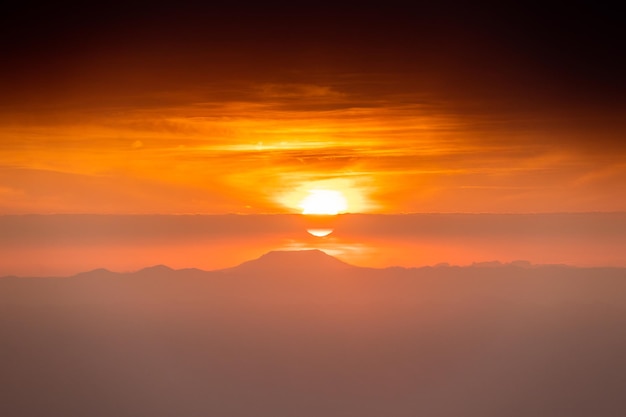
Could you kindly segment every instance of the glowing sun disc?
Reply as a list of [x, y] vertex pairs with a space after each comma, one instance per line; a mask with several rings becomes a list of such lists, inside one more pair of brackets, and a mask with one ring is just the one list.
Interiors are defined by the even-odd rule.
[[333, 229], [329, 228], [310, 228], [306, 231], [310, 234], [317, 237], [324, 237], [330, 235], [333, 231]]
[[316, 189], [309, 191], [309, 195], [300, 203], [304, 215], [336, 215], [347, 210], [347, 203], [346, 199], [341, 192], [333, 190]]

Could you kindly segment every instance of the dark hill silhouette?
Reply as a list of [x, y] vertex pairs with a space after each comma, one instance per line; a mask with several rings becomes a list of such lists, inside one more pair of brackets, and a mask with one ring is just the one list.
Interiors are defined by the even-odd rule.
[[93, 270], [79, 273], [73, 276], [73, 278], [89, 278], [91, 279], [96, 278], [108, 278], [114, 275], [115, 275], [115, 273], [104, 268], [100, 268]]
[[[272, 276], [289, 274], [306, 275], [342, 273], [347, 274], [357, 274], [369, 276], [373, 274], [414, 273], [424, 273], [431, 269], [444, 269], [448, 268], [464, 270], [476, 268], [481, 270], [491, 268], [498, 270], [504, 268], [544, 269], [549, 268], [571, 268], [581, 270], [599, 269], [597, 268], [576, 268], [565, 265], [534, 265], [524, 260], [517, 260], [510, 263], [503, 263], [498, 261], [482, 262], [476, 262], [466, 267], [454, 266], [447, 263], [438, 264], [433, 267], [407, 268], [394, 266], [380, 269], [362, 267], [349, 264], [320, 250], [287, 250], [271, 251], [256, 259], [250, 260], [233, 267], [219, 270], [207, 271], [195, 268], [185, 268], [176, 270], [166, 265], [158, 265], [150, 266], [134, 272], [116, 272], [103, 268], [99, 268], [89, 271], [77, 273], [69, 278], [82, 279], [131, 278], [183, 278], [187, 277], [206, 278], [213, 276], [217, 272], [232, 275], [255, 275], [268, 273]], [[600, 269], [620, 271], [626, 268], [600, 268]], [[19, 278], [15, 276], [7, 276], [0, 279]]]
[[235, 268], [229, 269], [233, 272], [244, 272], [251, 271], [264, 272], [268, 271], [277, 272], [291, 272], [295, 273], [310, 272], [322, 272], [341, 271], [356, 267], [348, 264], [319, 250], [302, 250], [300, 251], [272, 251], [263, 255], [257, 259], [245, 262]]
[[157, 273], [155, 274], [164, 273], [168, 273], [172, 271], [173, 271], [173, 269], [165, 265], [156, 265], [154, 266], [145, 268], [139, 271], [139, 273], [146, 274], [150, 274]]
[[354, 415], [365, 417], [410, 417], [421, 415], [484, 417], [626, 416], [626, 401], [622, 394], [626, 372], [626, 269], [531, 266], [524, 262], [451, 267], [367, 269], [351, 266], [318, 251], [272, 253], [223, 271], [176, 270], [161, 265], [126, 274], [97, 270], [65, 278], [0, 278], [0, 370], [2, 413], [7, 416], [120, 417], [216, 416], [331, 417]]

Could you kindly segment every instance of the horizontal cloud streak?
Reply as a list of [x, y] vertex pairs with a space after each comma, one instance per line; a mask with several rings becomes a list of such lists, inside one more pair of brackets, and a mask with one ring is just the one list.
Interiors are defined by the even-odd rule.
[[[128, 178], [130, 182], [159, 184], [155, 188], [177, 187], [185, 200], [201, 200], [204, 192], [225, 203], [226, 211], [239, 212], [250, 206], [253, 212], [290, 212], [295, 204], [279, 200], [285, 189], [296, 188], [321, 179], [346, 179], [345, 186], [362, 194], [362, 204], [352, 206], [351, 211], [506, 211], [510, 212], [555, 211], [626, 210], [623, 199], [615, 199], [616, 183], [626, 178], [626, 172], [619, 153], [590, 152], [575, 139], [580, 133], [559, 125], [555, 114], [539, 116], [517, 112], [487, 111], [478, 105], [422, 96], [418, 93], [380, 92], [376, 94], [356, 94], [347, 81], [341, 84], [272, 83], [240, 85], [231, 89], [207, 89], [195, 94], [162, 96], [151, 107], [131, 102], [113, 106], [91, 104], [83, 108], [52, 108], [33, 113], [7, 112], [0, 115], [0, 154], [5, 168], [51, 174], [48, 180], [63, 188], [64, 180], [54, 172], [91, 177]], [[0, 209], [2, 213], [45, 212], [101, 212], [96, 205], [90, 206], [88, 197], [82, 205], [69, 198], [65, 209], [43, 203], [43, 195], [33, 197], [30, 205], [5, 202]], [[145, 189], [144, 203], [114, 208], [118, 212], [180, 213], [180, 203], [162, 204], [158, 193]], [[37, 191], [20, 189], [20, 179], [5, 172], [0, 185], [29, 195]], [[223, 206], [187, 205], [183, 212], [212, 213], [223, 212]], [[102, 192], [96, 181], [92, 181], [93, 191], [82, 191], [85, 196]], [[492, 189], [503, 190], [513, 201], [502, 200]], [[553, 190], [558, 190], [558, 199], [545, 198]], [[458, 190], [483, 190], [474, 196]]]

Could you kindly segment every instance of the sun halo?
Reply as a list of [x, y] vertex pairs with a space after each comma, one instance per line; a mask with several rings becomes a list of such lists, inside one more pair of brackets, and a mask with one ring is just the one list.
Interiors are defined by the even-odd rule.
[[347, 201], [342, 192], [334, 190], [320, 189], [309, 190], [309, 195], [301, 201], [300, 206], [304, 215], [335, 215], [346, 212], [348, 208]]

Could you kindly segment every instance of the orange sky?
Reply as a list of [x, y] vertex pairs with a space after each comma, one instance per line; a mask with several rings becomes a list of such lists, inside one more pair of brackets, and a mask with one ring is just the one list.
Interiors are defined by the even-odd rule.
[[612, 58], [612, 26], [593, 26], [597, 33], [575, 48], [569, 44], [584, 36], [564, 17], [558, 32], [534, 15], [534, 34], [527, 34], [525, 20], [510, 9], [500, 21], [477, 13], [451, 15], [435, 8], [414, 16], [399, 10], [311, 10], [304, 15], [295, 8], [241, 11], [233, 9], [172, 11], [157, 7], [153, 11], [128, 10], [127, 20], [112, 12], [89, 13], [83, 18], [53, 14], [8, 26], [20, 37], [8, 45], [11, 58], [1, 74], [6, 93], [0, 103], [0, 213], [290, 213], [300, 211], [298, 204], [310, 188], [341, 190], [347, 197], [350, 212], [387, 213], [424, 212], [576, 212], [625, 210], [626, 161], [624, 100], [614, 82], [620, 72]]
[[[626, 165], [623, 153], [608, 149], [590, 149], [567, 139], [594, 133], [577, 131], [573, 122], [563, 122], [564, 126], [541, 126], [551, 121], [525, 122], [502, 120], [503, 116], [465, 113], [443, 103], [403, 102], [399, 96], [378, 100], [359, 100], [335, 86], [304, 84], [248, 84], [245, 99], [208, 103], [194, 100], [174, 106], [164, 105], [153, 108], [65, 110], [60, 114], [5, 116], [1, 126], [0, 173], [1, 213], [245, 213], [294, 212], [307, 189], [318, 188], [338, 189], [346, 194], [351, 212], [499, 212], [612, 211], [625, 210]], [[539, 122], [540, 130], [530, 127]]]

